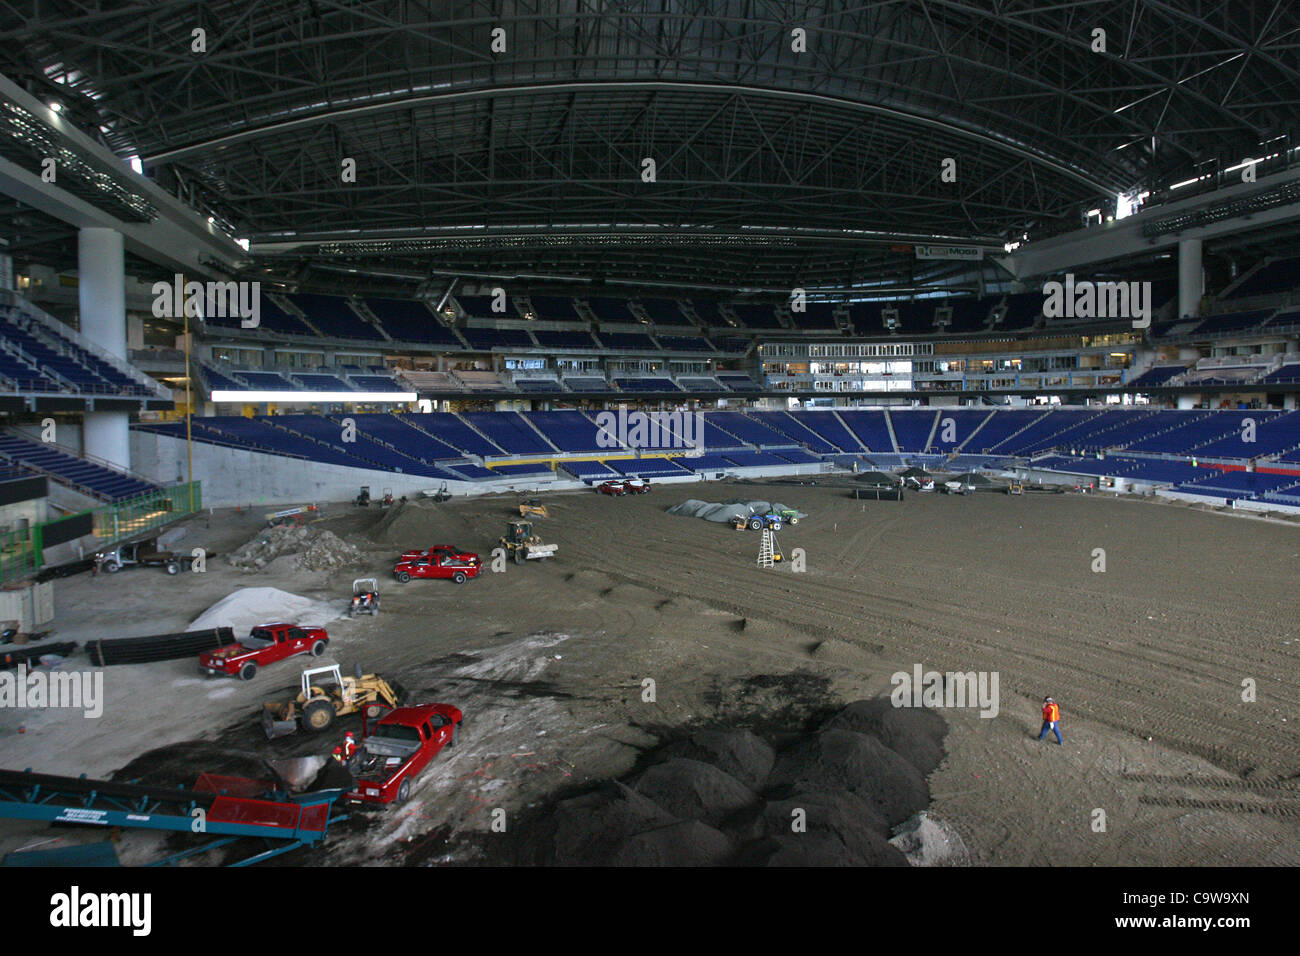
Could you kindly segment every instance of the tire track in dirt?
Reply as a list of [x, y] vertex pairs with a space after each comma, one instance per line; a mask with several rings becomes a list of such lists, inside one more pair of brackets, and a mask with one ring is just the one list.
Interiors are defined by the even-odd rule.
[[[803, 576], [754, 568], [757, 538], [688, 519], [666, 518], [660, 527], [644, 501], [609, 517], [606, 534], [577, 537], [567, 545], [574, 559], [617, 574], [619, 581], [706, 605], [763, 626], [726, 638], [739, 654], [777, 655], [797, 667], [810, 664], [809, 641], [832, 638], [863, 648], [862, 672], [888, 673], [911, 661], [938, 670], [996, 670], [1001, 673], [1005, 732], [958, 736], [963, 753], [935, 774], [936, 809], [947, 812], [986, 862], [1125, 862], [1128, 850], [1147, 862], [1196, 861], [1195, 846], [1220, 837], [1191, 814], [1228, 813], [1246, 841], [1277, 838], [1250, 821], [1266, 818], [1291, 827], [1290, 793], [1222, 787], [1207, 791], [1129, 779], [1118, 768], [1135, 760], [1151, 769], [1159, 753], [1183, 754], [1231, 774], [1274, 777], [1300, 773], [1300, 746], [1277, 720], [1300, 718], [1297, 684], [1299, 642], [1282, 643], [1295, 634], [1259, 549], [1225, 542], [1234, 575], [1230, 600], [1203, 582], [1209, 560], [1178, 559], [1161, 567], [1159, 531], [1182, 534], [1193, 515], [1170, 511], [1152, 523], [1144, 519], [1159, 510], [1135, 504], [1121, 515], [1110, 502], [1047, 501], [1032, 517], [997, 508], [983, 512], [978, 496], [960, 507], [912, 508], [861, 521], [861, 508], [825, 490], [793, 503], [813, 516], [782, 536], [782, 545], [807, 549], [809, 569]], [[1033, 746], [1039, 698], [1046, 691], [1067, 702], [1067, 748]], [[1108, 546], [1114, 576], [1089, 579], [1082, 543], [1095, 540]], [[1093, 838], [1082, 815], [1089, 800], [1119, 814], [1114, 832]], [[1256, 675], [1265, 705], [1238, 705], [1237, 675]], [[1080, 794], [1076, 802], [1053, 798], [1044, 822], [1026, 794], [1059, 790]], [[1007, 532], [978, 523], [987, 520], [1020, 522], [1024, 529]], [[1275, 805], [1278, 813], [1247, 812], [1236, 803]], [[629, 570], [626, 541], [636, 540], [636, 569]], [[945, 776], [975, 766], [980, 779]], [[1082, 747], [1080, 738], [1107, 741], [1101, 750]], [[693, 489], [680, 497], [726, 498]], [[1216, 851], [1211, 858], [1236, 859], [1230, 849]], [[1214, 549], [1224, 535], [1202, 543]]]

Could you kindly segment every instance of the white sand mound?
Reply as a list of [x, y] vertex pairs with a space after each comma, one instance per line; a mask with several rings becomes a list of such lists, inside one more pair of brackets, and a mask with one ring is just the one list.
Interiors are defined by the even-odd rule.
[[888, 841], [905, 855], [912, 866], [970, 866], [969, 852], [961, 838], [951, 826], [929, 815], [927, 811], [921, 811], [894, 829], [895, 835]]
[[251, 629], [259, 624], [283, 621], [318, 626], [343, 616], [346, 610], [345, 603], [320, 601], [296, 595], [276, 588], [259, 587], [238, 589], [206, 610], [186, 628], [190, 631], [227, 626], [233, 628], [237, 638], [246, 636]]

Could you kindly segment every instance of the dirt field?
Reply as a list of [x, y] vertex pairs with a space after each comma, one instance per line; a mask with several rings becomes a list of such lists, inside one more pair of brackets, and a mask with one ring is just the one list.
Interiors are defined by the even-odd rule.
[[[342, 824], [324, 849], [291, 862], [461, 861], [493, 859], [491, 811], [501, 807], [518, 826], [558, 795], [632, 770], [648, 748], [696, 727], [745, 726], [770, 739], [821, 721], [844, 702], [888, 692], [895, 671], [990, 671], [1000, 677], [1000, 714], [983, 720], [974, 709], [945, 711], [947, 759], [929, 779], [933, 814], [959, 831], [977, 865], [1300, 864], [1300, 594], [1295, 587], [1300, 528], [1148, 502], [1086, 496], [912, 495], [903, 502], [853, 502], [842, 489], [708, 483], [658, 488], [650, 495], [611, 500], [588, 492], [544, 496], [553, 516], [536, 524], [560, 555], [457, 586], [444, 580], [396, 585], [389, 572], [396, 551], [446, 542], [489, 556], [514, 500], [480, 499], [414, 509], [377, 531], [380, 512], [335, 505], [323, 525], [366, 551], [365, 567], [328, 574], [300, 572], [282, 558], [265, 573], [238, 572], [216, 557], [205, 574], [175, 578], [148, 569], [56, 583], [58, 641], [177, 630], [237, 586], [270, 586], [344, 605], [353, 576], [379, 576], [384, 607], [380, 617], [329, 622], [332, 658], [395, 678], [419, 699], [453, 702], [467, 713], [459, 744], [436, 758], [405, 806]], [[200, 678], [189, 660], [106, 669], [106, 713], [94, 722], [60, 712], [0, 711], [0, 767], [189, 783], [199, 770], [253, 773], [262, 757], [320, 752], [325, 741], [301, 735], [267, 743], [255, 720], [261, 701], [282, 696], [297, 682], [298, 661], [268, 667], [251, 683]], [[787, 553], [803, 548], [807, 571], [757, 569], [758, 534], [663, 512], [687, 499], [775, 498], [812, 514], [779, 536]], [[194, 522], [184, 544], [229, 552], [256, 530], [256, 515], [220, 513]], [[68, 834], [0, 822], [0, 853]], [[1065, 746], [1036, 741], [1042, 696], [1060, 702]], [[142, 860], [171, 842], [132, 834], [118, 850], [126, 861]], [[1257, 684], [1257, 702], [1241, 701], [1246, 678]], [[655, 681], [655, 702], [641, 699], [645, 679]]]

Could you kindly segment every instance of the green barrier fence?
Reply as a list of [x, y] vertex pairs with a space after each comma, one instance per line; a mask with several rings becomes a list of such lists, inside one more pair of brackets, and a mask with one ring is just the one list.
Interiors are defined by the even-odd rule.
[[0, 532], [0, 581], [23, 577], [37, 570], [37, 565], [31, 530]]
[[157, 530], [202, 509], [201, 482], [181, 484], [37, 525], [31, 528], [29, 533], [15, 532], [0, 535], [0, 580], [8, 580], [33, 573], [43, 567], [45, 550], [92, 532], [100, 540], [96, 547], [107, 547], [119, 541]]

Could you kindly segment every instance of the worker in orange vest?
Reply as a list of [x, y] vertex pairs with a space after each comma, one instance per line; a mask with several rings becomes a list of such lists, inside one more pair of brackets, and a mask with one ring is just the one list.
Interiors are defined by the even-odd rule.
[[343, 756], [343, 763], [351, 759], [358, 749], [355, 738], [352, 732], [348, 731], [345, 736], [342, 752]]
[[1041, 741], [1050, 729], [1055, 735], [1058, 745], [1064, 744], [1059, 729], [1060, 709], [1052, 697], [1045, 697], [1042, 713], [1043, 721], [1041, 730], [1037, 739]]

